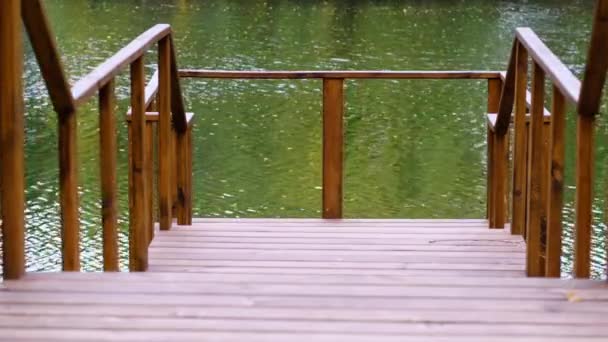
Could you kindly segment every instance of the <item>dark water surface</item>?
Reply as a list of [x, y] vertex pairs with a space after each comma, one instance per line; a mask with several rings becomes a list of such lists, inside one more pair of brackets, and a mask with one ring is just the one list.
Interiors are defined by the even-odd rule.
[[[47, 0], [46, 4], [71, 81], [77, 80], [145, 29], [158, 22], [173, 24], [181, 67], [195, 68], [292, 70], [296, 69], [505, 70], [515, 27], [530, 26], [578, 76], [582, 71], [591, 21], [592, 1], [473, 1], [319, 1], [57, 0]], [[481, 81], [351, 81], [347, 82], [345, 212], [346, 217], [407, 218], [482, 218], [485, 214], [485, 127], [486, 83]], [[321, 176], [321, 81], [273, 81], [185, 80], [184, 85], [188, 110], [196, 113], [194, 170], [196, 216], [223, 217], [319, 217]], [[25, 79], [27, 96], [27, 177], [28, 269], [33, 270], [57, 270], [60, 266], [60, 238], [58, 208], [57, 121], [32, 54], [28, 47]], [[101, 266], [98, 118], [94, 101], [79, 113], [80, 180], [82, 232], [82, 253], [85, 269], [96, 270]], [[603, 236], [605, 177], [608, 154], [603, 144], [608, 133], [604, 119], [598, 120], [596, 233]], [[126, 261], [127, 202], [126, 129], [121, 124], [119, 166], [122, 256]], [[567, 225], [565, 251], [570, 254], [572, 221], [574, 128], [571, 114], [568, 128], [567, 201], [564, 216]], [[129, 88], [125, 74], [118, 82], [119, 113], [126, 111]], [[596, 275], [604, 257], [605, 244], [594, 244]], [[154, 54], [147, 59], [149, 72], [154, 71]], [[566, 256], [564, 270], [569, 271], [571, 259]]]

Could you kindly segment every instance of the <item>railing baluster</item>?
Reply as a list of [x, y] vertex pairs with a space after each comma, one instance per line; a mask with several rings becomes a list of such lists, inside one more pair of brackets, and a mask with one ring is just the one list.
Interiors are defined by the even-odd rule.
[[528, 276], [544, 276], [544, 267], [542, 257], [542, 245], [541, 236], [546, 224], [546, 219], [545, 212], [546, 208], [543, 202], [543, 177], [546, 177], [545, 169], [543, 169], [543, 158], [544, 142], [543, 138], [544, 114], [544, 88], [545, 74], [542, 68], [538, 64], [533, 63], [532, 97], [531, 118], [530, 124], [531, 136], [530, 145], [531, 143], [530, 168], [528, 178], [528, 189], [529, 193], [528, 198], [527, 231], [527, 272]]
[[[490, 172], [491, 183], [488, 184], [490, 195], [491, 210], [490, 215], [490, 228], [503, 228], [506, 220], [506, 192], [508, 161], [507, 149], [508, 147], [508, 131], [504, 133], [489, 132], [492, 140], [488, 147], [492, 149], [490, 156], [491, 160], [488, 166], [492, 168]], [[497, 113], [499, 109], [502, 86], [502, 81], [499, 79], [488, 79], [488, 113]]]
[[511, 234], [523, 234], [526, 220], [526, 197], [527, 193], [526, 184], [527, 180], [526, 165], [527, 141], [526, 122], [526, 103], [527, 83], [528, 61], [528, 55], [526, 50], [520, 42], [517, 46], [516, 79], [515, 100], [514, 134], [513, 159], [513, 176], [512, 209]]
[[146, 133], [145, 126], [146, 122], [145, 111], [145, 83], [144, 64], [143, 57], [140, 57], [131, 64], [131, 106], [132, 110], [131, 125], [131, 172], [130, 203], [129, 264], [130, 271], [145, 271], [148, 266], [148, 245], [146, 228], [146, 224], [148, 220], [147, 211], [147, 196], [150, 195], [146, 188], [147, 183], [145, 178], [146, 160], [144, 145], [146, 141], [145, 137]]
[[116, 120], [114, 111], [115, 105], [114, 90], [114, 80], [110, 80], [99, 92], [100, 128], [100, 158], [102, 209], [103, 249], [103, 255], [104, 271], [119, 271], [118, 258], [117, 225], [117, 207], [116, 158], [117, 149], [116, 134]]
[[575, 277], [580, 278], [588, 278], [590, 275], [590, 264], [592, 223], [593, 181], [593, 171], [594, 159], [593, 152], [595, 115], [584, 115], [578, 114], [577, 119], [576, 163], [576, 205], [575, 240], [574, 273]]
[[24, 215], [25, 198], [24, 193], [24, 124], [22, 80], [22, 45], [20, 12], [21, 5], [19, 0], [2, 0], [0, 4], [0, 56], [0, 142], [0, 163], [1, 167], [0, 178], [1, 216], [3, 263], [3, 278], [8, 279], [17, 279], [23, 275], [25, 266]]
[[192, 222], [192, 196], [191, 192], [192, 182], [192, 129], [190, 123], [185, 133], [177, 133], [177, 157], [178, 161], [177, 166], [177, 195], [178, 199], [177, 204], [177, 214], [178, 224], [183, 225], [190, 225]]
[[342, 218], [343, 184], [343, 137], [344, 83], [344, 79], [333, 79], [327, 78], [323, 80], [323, 194], [322, 217], [328, 219], [335, 219]]
[[172, 156], [175, 151], [171, 149], [172, 143], [171, 102], [171, 51], [170, 38], [167, 37], [159, 41], [158, 66], [159, 64], [159, 89], [158, 102], [159, 118], [158, 129], [159, 151], [159, 172], [158, 176], [159, 180], [159, 213], [160, 229], [167, 230], [171, 229], [172, 219], [172, 176], [173, 165], [171, 164]]
[[145, 169], [146, 179], [146, 188], [148, 192], [147, 199], [147, 221], [146, 226], [148, 227], [147, 234], [148, 245], [153, 240], [155, 232], [154, 231], [154, 197], [153, 193], [154, 183], [154, 122], [146, 120], [145, 148], [144, 146], [145, 151], [146, 165]]
[[550, 185], [548, 190], [549, 206], [548, 210], [546, 260], [545, 275], [549, 277], [560, 277], [561, 273], [562, 226], [563, 191], [564, 181], [565, 116], [565, 111], [566, 107], [565, 98], [558, 88], [554, 85], [553, 92], [551, 123], [551, 136], [550, 143], [551, 149], [550, 178]]

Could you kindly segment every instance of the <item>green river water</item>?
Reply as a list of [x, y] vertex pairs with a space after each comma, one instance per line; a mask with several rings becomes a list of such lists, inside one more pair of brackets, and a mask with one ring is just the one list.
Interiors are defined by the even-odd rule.
[[[170, 23], [174, 29], [180, 67], [244, 70], [346, 69], [435, 70], [505, 70], [516, 26], [530, 26], [579, 77], [583, 69], [592, 16], [593, 1], [584, 0], [495, 1], [477, 0], [359, 1], [219, 0], [49, 0], [45, 2], [71, 82], [78, 79], [154, 23]], [[355, 218], [481, 218], [485, 216], [486, 156], [485, 126], [486, 82], [473, 80], [421, 81], [368, 80], [346, 82], [345, 217]], [[320, 217], [321, 172], [321, 82], [317, 80], [278, 81], [183, 80], [187, 109], [197, 114], [194, 136], [194, 216], [221, 217]], [[51, 271], [60, 269], [60, 238], [58, 204], [57, 121], [31, 50], [28, 45], [25, 70], [26, 107], [27, 225], [28, 269]], [[82, 257], [85, 270], [98, 270], [101, 266], [101, 254], [98, 121], [96, 100], [79, 112], [79, 146], [82, 240]], [[598, 277], [605, 259], [604, 224], [607, 152], [604, 146], [608, 132], [604, 118], [598, 120], [595, 217], [594, 270]], [[571, 112], [568, 125], [564, 271], [569, 271], [573, 215], [574, 116]], [[119, 125], [119, 168], [122, 258], [126, 261], [128, 215], [127, 202], [126, 127]], [[125, 113], [129, 91], [126, 72], [118, 81], [119, 113]], [[151, 53], [146, 63], [150, 74], [155, 68], [155, 55]]]

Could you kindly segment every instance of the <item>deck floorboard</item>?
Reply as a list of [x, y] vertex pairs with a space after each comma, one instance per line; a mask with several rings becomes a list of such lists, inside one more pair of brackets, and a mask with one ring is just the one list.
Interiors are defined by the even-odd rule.
[[405, 341], [608, 341], [608, 284], [599, 281], [568, 279], [526, 278], [524, 269], [525, 247], [521, 238], [502, 230], [489, 230], [484, 220], [347, 220], [334, 221], [308, 219], [195, 219], [192, 227], [179, 226], [170, 231], [158, 231], [150, 247], [150, 271], [143, 273], [32, 273], [20, 280], [0, 282], [0, 341], [220, 341]]

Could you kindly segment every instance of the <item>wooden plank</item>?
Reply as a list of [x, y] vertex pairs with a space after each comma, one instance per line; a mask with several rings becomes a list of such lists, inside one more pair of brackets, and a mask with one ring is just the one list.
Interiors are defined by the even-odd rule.
[[154, 167], [155, 163], [154, 152], [155, 124], [146, 120], [145, 127], [146, 132], [145, 137], [144, 151], [145, 155], [145, 165], [146, 183], [147, 197], [146, 195], [147, 202], [146, 206], [147, 210], [147, 218], [146, 225], [147, 229], [146, 234], [148, 244], [152, 242], [155, 234], [154, 213], [154, 196], [153, 194], [155, 173], [154, 172]]
[[533, 69], [532, 91], [533, 97], [531, 128], [531, 138], [530, 143], [531, 149], [530, 162], [530, 168], [528, 176], [528, 193], [527, 234], [527, 266], [526, 268], [528, 276], [544, 276], [544, 262], [542, 258], [543, 254], [541, 236], [546, 224], [545, 207], [542, 202], [542, 190], [543, 177], [546, 176], [542, 166], [543, 150], [543, 126], [542, 109], [544, 105], [544, 89], [545, 75], [541, 66], [534, 62]]
[[608, 48], [605, 43], [608, 38], [608, 1], [604, 0], [598, 0], [596, 4], [591, 36], [583, 79], [583, 83], [580, 90], [580, 101], [577, 108], [579, 115], [591, 116], [599, 113], [602, 92], [606, 78], [606, 73], [608, 69], [608, 60], [604, 57], [608, 55]]
[[[487, 186], [491, 187], [493, 217], [490, 221], [491, 223], [490, 228], [503, 229], [506, 221], [507, 207], [507, 201], [506, 182], [508, 170], [508, 136], [506, 133], [502, 134], [498, 131], [493, 131], [493, 142], [491, 145], [494, 150], [490, 157], [494, 159], [489, 165], [493, 167], [492, 176], [492, 183]], [[488, 81], [488, 112], [497, 112], [501, 101], [503, 101], [501, 93], [505, 92], [501, 79], [493, 79]]]
[[344, 85], [343, 79], [323, 79], [323, 165], [322, 216], [326, 219], [337, 219], [342, 218], [343, 203], [343, 124], [344, 102]]
[[119, 271], [118, 258], [118, 239], [117, 232], [118, 228], [117, 199], [117, 166], [116, 155], [117, 151], [115, 107], [114, 80], [110, 80], [105, 86], [100, 89], [99, 98], [100, 126], [100, 164], [102, 223], [103, 239], [103, 255], [104, 271]]
[[[152, 119], [147, 116], [149, 116], [148, 112], [150, 112], [149, 108], [150, 109], [157, 96], [158, 92], [158, 70], [156, 70], [152, 76], [149, 82], [146, 87], [145, 94], [145, 106], [147, 111], [146, 114], [147, 121]], [[131, 108], [129, 108], [126, 113], [127, 121], [130, 121], [131, 112]], [[156, 117], [153, 117], [152, 120], [157, 120], [159, 119]], [[154, 112], [157, 117], [158, 113], [159, 112]], [[152, 115], [154, 114], [149, 114]]]
[[168, 38], [170, 59], [170, 66], [171, 108], [173, 115], [173, 123], [177, 132], [183, 133], [187, 130], [188, 122], [183, 99], [177, 62], [177, 56], [172, 37], [170, 34], [166, 39]]
[[502, 87], [498, 107], [493, 111], [488, 112], [496, 112], [497, 114], [496, 122], [492, 129], [498, 136], [503, 136], [507, 134], [511, 119], [514, 102], [515, 90], [515, 75], [517, 42], [514, 41], [506, 75]]
[[527, 158], [526, 160], [527, 146], [526, 117], [527, 76], [528, 70], [528, 59], [527, 52], [522, 45], [518, 42], [517, 50], [515, 100], [514, 129], [513, 160], [512, 218], [511, 223], [511, 233], [519, 235], [523, 234], [526, 222], [527, 184]]
[[24, 118], [22, 76], [23, 67], [21, 25], [21, 1], [17, 0], [0, 1], [0, 142], [0, 199], [2, 242], [1, 248], [2, 252], [3, 278], [8, 279], [18, 279], [24, 274], [25, 266], [25, 239], [24, 216], [25, 199], [24, 188]]
[[145, 113], [144, 100], [145, 85], [144, 70], [144, 59], [140, 57], [131, 64], [131, 105], [132, 111], [131, 134], [131, 142], [130, 142], [132, 153], [131, 169], [130, 204], [129, 257], [129, 269], [132, 271], [143, 271], [147, 270], [148, 264], [148, 245], [146, 236], [147, 208], [147, 195], [145, 173], [145, 151], [144, 147], [146, 131], [144, 113]]
[[516, 31], [517, 38], [527, 50], [529, 54], [538, 65], [545, 73], [554, 85], [558, 87], [568, 101], [572, 103], [578, 103], [581, 87], [581, 83], [565, 65], [553, 53], [539, 38], [530, 28], [518, 28]]
[[60, 55], [56, 46], [54, 35], [42, 4], [40, 0], [22, 0], [22, 11], [21, 15], [39, 66], [47, 87], [51, 101], [56, 112], [60, 115], [69, 115], [76, 110], [67, 78], [64, 73]]
[[547, 231], [547, 238], [546, 259], [545, 263], [546, 267], [545, 275], [549, 277], [561, 277], [562, 231], [562, 211], [563, 207], [564, 173], [565, 133], [565, 126], [566, 104], [565, 99], [558, 88], [554, 86], [553, 90], [552, 111], [551, 136], [551, 158], [550, 173], [551, 177], [548, 197], [549, 201]]
[[185, 133], [177, 133], [177, 178], [177, 220], [179, 225], [192, 225], [192, 129], [190, 126]]
[[314, 78], [319, 79], [422, 79], [494, 79], [500, 77], [499, 72], [495, 71], [390, 71], [386, 70], [378, 71], [365, 70], [357, 71], [279, 71], [254, 70], [250, 71], [214, 70], [209, 70], [181, 69], [179, 72], [180, 77], [193, 78], [239, 79], [310, 79]]
[[159, 94], [158, 98], [159, 120], [158, 128], [159, 154], [158, 188], [159, 216], [160, 230], [167, 230], [171, 229], [172, 221], [172, 171], [173, 167], [171, 160], [174, 152], [171, 148], [172, 142], [171, 101], [171, 61], [170, 42], [169, 38], [165, 38], [159, 42], [159, 53], [158, 57], [159, 73]]
[[575, 234], [574, 245], [575, 249], [574, 254], [574, 276], [581, 278], [586, 278], [590, 276], [591, 241], [593, 213], [593, 179], [594, 157], [594, 135], [595, 117], [593, 116], [579, 114], [577, 117], [576, 172]]
[[359, 223], [364, 224], [371, 223], [394, 224], [403, 225], [413, 223], [454, 223], [470, 225], [471, 224], [477, 224], [481, 226], [487, 225], [487, 220], [483, 219], [400, 219], [370, 219], [352, 218], [337, 220], [329, 220], [318, 218], [236, 218], [199, 217], [193, 218], [193, 222], [202, 223], [231, 222], [237, 223], [258, 222], [286, 224], [294, 223], [299, 224], [312, 222], [321, 224], [334, 223]]
[[171, 30], [170, 26], [166, 24], [157, 24], [139, 36], [119, 51], [77, 82], [72, 86], [72, 92], [74, 100], [77, 104], [81, 104], [85, 102], [110, 80], [120, 73], [124, 68], [141, 57], [151, 46], [164, 37], [170, 34]]

